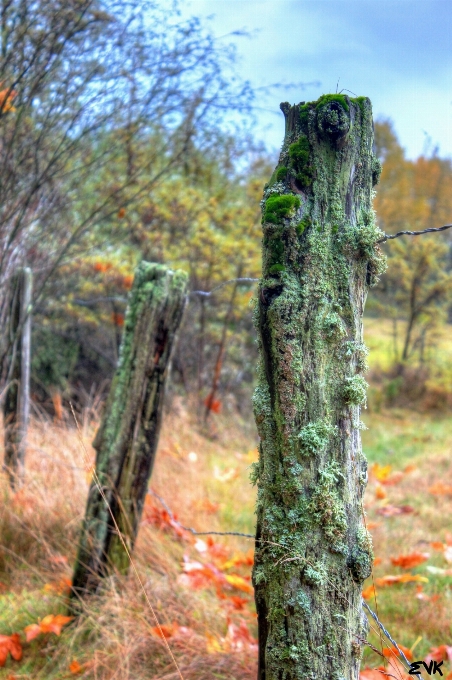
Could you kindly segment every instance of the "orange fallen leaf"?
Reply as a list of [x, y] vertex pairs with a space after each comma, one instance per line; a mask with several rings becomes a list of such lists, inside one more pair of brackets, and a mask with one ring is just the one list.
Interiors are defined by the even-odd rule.
[[376, 593], [375, 585], [371, 585], [363, 590], [362, 593], [362, 597], [366, 600], [372, 599]]
[[382, 486], [378, 484], [376, 488], [375, 494], [375, 498], [378, 500], [381, 500], [386, 498], [387, 496], [386, 492], [382, 487]]
[[253, 593], [254, 591], [253, 586], [247, 581], [243, 577], [236, 575], [225, 575], [225, 579], [228, 584], [235, 588], [244, 592]]
[[383, 577], [375, 579], [375, 584], [381, 587], [393, 585], [398, 583], [419, 582], [428, 582], [428, 578], [418, 575], [414, 575], [407, 573], [409, 574], [395, 575], [387, 575]]
[[452, 646], [446, 645], [441, 645], [435, 648], [431, 648], [425, 660], [428, 664], [432, 660], [439, 662], [440, 661], [445, 661], [447, 660], [452, 661]]
[[377, 463], [374, 463], [371, 468], [371, 473], [375, 476], [378, 481], [382, 482], [388, 478], [392, 470], [392, 466], [390, 465], [383, 466]]
[[245, 605], [250, 601], [245, 598], [243, 598], [239, 596], [231, 596], [226, 598], [228, 602], [231, 602], [235, 610], [243, 610]]
[[[398, 651], [396, 647], [392, 646], [393, 647], [387, 647], [382, 649], [384, 657], [390, 658], [394, 656], [400, 656]], [[410, 649], [400, 644], [399, 643], [398, 647], [405, 655], [408, 660], [413, 660], [413, 655]]]
[[452, 495], [452, 485], [446, 484], [444, 484], [444, 483], [440, 481], [430, 486], [428, 490], [430, 494], [437, 495]]
[[430, 545], [434, 550], [443, 551], [445, 548], [446, 547], [444, 543], [436, 541], [435, 542], [431, 542]]
[[163, 638], [168, 639], [174, 636], [178, 629], [178, 624], [174, 622], [173, 624], [167, 625], [162, 624], [159, 626], [155, 626], [150, 629], [151, 635], [156, 638], [163, 639]]
[[9, 653], [14, 660], [19, 661], [22, 659], [22, 647], [19, 634], [15, 633], [9, 636], [4, 635], [0, 635], [0, 667], [4, 666], [7, 660]]
[[401, 555], [395, 558], [391, 558], [391, 562], [394, 566], [398, 566], [405, 569], [410, 569], [419, 565], [426, 561], [430, 557], [429, 553], [414, 552], [406, 555]]
[[254, 562], [254, 552], [251, 548], [246, 554], [242, 553], [238, 553], [234, 554], [232, 558], [223, 563], [220, 567], [222, 570], [226, 570], [232, 567], [237, 566], [252, 566]]
[[382, 563], [382, 558], [380, 557], [376, 557], [373, 562], [373, 565], [376, 566], [377, 566]]
[[207, 653], [212, 654], [223, 653], [224, 650], [220, 640], [207, 632], [206, 637], [206, 643]]
[[71, 674], [78, 674], [82, 672], [83, 668], [77, 660], [73, 660], [70, 664], [69, 666], [69, 670]]
[[27, 642], [32, 640], [42, 633], [48, 633], [52, 632], [59, 636], [63, 627], [75, 617], [70, 616], [56, 615], [47, 615], [37, 624], [32, 624], [24, 628], [25, 631]]

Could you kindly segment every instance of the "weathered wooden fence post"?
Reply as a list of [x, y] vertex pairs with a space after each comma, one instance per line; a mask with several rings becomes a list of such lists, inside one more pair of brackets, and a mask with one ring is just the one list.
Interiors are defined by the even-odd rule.
[[16, 276], [13, 283], [9, 317], [8, 330], [9, 355], [8, 364], [7, 385], [3, 403], [4, 429], [4, 466], [8, 473], [11, 487], [15, 489], [23, 480], [26, 449], [26, 441], [29, 417], [30, 389], [31, 313], [32, 279], [32, 270], [24, 267]]
[[360, 447], [360, 410], [366, 401], [366, 351], [362, 335], [362, 316], [368, 287], [385, 267], [377, 242], [381, 234], [375, 223], [372, 207], [372, 187], [377, 183], [381, 167], [373, 152], [373, 126], [370, 100], [363, 97], [354, 99], [337, 94], [322, 96], [318, 101], [297, 105], [281, 104], [287, 126], [279, 162], [263, 195], [263, 272], [256, 304], [256, 322], [260, 347], [259, 381], [253, 401], [260, 439], [260, 457], [252, 472], [258, 486], [256, 552], [253, 574], [259, 629], [259, 680], [301, 679], [358, 680], [361, 646], [368, 630], [362, 610], [361, 583], [372, 571], [372, 540], [364, 525], [362, 496], [366, 483], [367, 464]]
[[[187, 282], [187, 275], [181, 271], [173, 271], [164, 265], [142, 262], [136, 271], [127, 311], [118, 367], [114, 376], [101, 425], [95, 439], [97, 477], [124, 541], [131, 552], [135, 541], [156, 452], [161, 422], [165, 382], [172, 345], [183, 314]], [[105, 503], [93, 479], [89, 493], [73, 580], [72, 597], [82, 597], [96, 588], [102, 576], [115, 571], [125, 573], [129, 566], [129, 560]]]

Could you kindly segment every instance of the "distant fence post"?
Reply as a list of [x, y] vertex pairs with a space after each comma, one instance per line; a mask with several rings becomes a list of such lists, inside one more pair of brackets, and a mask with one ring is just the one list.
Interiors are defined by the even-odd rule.
[[10, 349], [6, 392], [3, 404], [4, 426], [4, 447], [5, 451], [4, 464], [9, 476], [11, 488], [15, 488], [23, 482], [26, 447], [26, 443], [29, 415], [30, 389], [31, 314], [32, 274], [31, 268], [23, 268], [16, 276], [14, 281], [10, 307], [8, 338]]
[[72, 596], [80, 598], [95, 590], [102, 576], [115, 571], [126, 573], [129, 566], [129, 559], [116, 529], [115, 522], [129, 550], [133, 548], [152, 470], [158, 442], [162, 413], [164, 390], [172, 344], [182, 317], [187, 285], [187, 275], [181, 271], [174, 271], [163, 265], [142, 262], [137, 269], [126, 315], [118, 368], [113, 379], [102, 422], [94, 442], [96, 453], [96, 474], [114, 518], [114, 522], [94, 478], [90, 489], [73, 579]]

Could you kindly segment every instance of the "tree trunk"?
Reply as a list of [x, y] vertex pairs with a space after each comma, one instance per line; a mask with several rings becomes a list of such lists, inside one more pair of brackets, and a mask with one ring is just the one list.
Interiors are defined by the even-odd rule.
[[251, 476], [258, 483], [256, 553], [253, 575], [259, 630], [259, 680], [358, 679], [361, 645], [368, 626], [362, 612], [361, 583], [370, 575], [373, 559], [371, 538], [364, 525], [362, 497], [367, 477], [367, 465], [360, 443], [360, 410], [366, 400], [366, 350], [362, 338], [362, 317], [367, 290], [384, 268], [384, 260], [376, 243], [381, 234], [375, 223], [372, 207], [372, 186], [377, 183], [381, 167], [373, 152], [373, 127], [370, 101], [366, 98], [351, 99], [342, 95], [325, 95], [316, 102], [297, 105], [281, 104], [286, 122], [286, 132], [279, 162], [263, 195], [263, 271], [255, 311], [260, 349], [259, 376], [254, 398], [255, 417], [260, 437], [260, 456]]
[[[118, 368], [113, 379], [102, 422], [94, 442], [96, 453], [96, 475], [128, 550], [132, 550], [136, 537], [156, 452], [161, 422], [165, 383], [172, 344], [182, 317], [188, 276], [184, 272], [171, 270], [163, 265], [142, 262], [137, 269], [126, 316]], [[126, 573], [129, 566], [129, 558], [120, 539], [111, 515], [94, 479], [90, 489], [74, 575], [72, 594], [79, 597], [96, 589], [101, 577], [113, 571]]]
[[8, 342], [10, 349], [10, 354], [8, 365], [7, 385], [3, 408], [4, 420], [4, 447], [5, 451], [4, 464], [9, 476], [10, 485], [13, 490], [23, 482], [26, 447], [26, 441], [29, 417], [30, 383], [31, 322], [32, 271], [28, 268], [24, 268], [17, 275], [14, 281], [9, 316]]

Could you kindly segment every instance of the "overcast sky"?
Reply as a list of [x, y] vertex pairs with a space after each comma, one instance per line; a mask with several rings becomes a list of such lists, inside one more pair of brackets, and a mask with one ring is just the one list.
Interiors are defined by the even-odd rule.
[[448, 0], [183, 0], [183, 15], [214, 16], [210, 23], [215, 34], [220, 36], [243, 27], [256, 34], [252, 39], [236, 39], [240, 56], [239, 73], [257, 87], [278, 82], [285, 83], [320, 82], [307, 88], [276, 92], [261, 104], [274, 112], [259, 112], [256, 136], [265, 140], [270, 148], [280, 148], [283, 135], [283, 117], [279, 110], [279, 101], [289, 100], [291, 104], [316, 99], [323, 93], [335, 92], [337, 82], [340, 77], [339, 89], [346, 88], [356, 94], [368, 96], [372, 101], [375, 118], [391, 118], [399, 137], [409, 156], [414, 158], [423, 152], [427, 135], [438, 148], [441, 155], [452, 156], [452, 2]]

